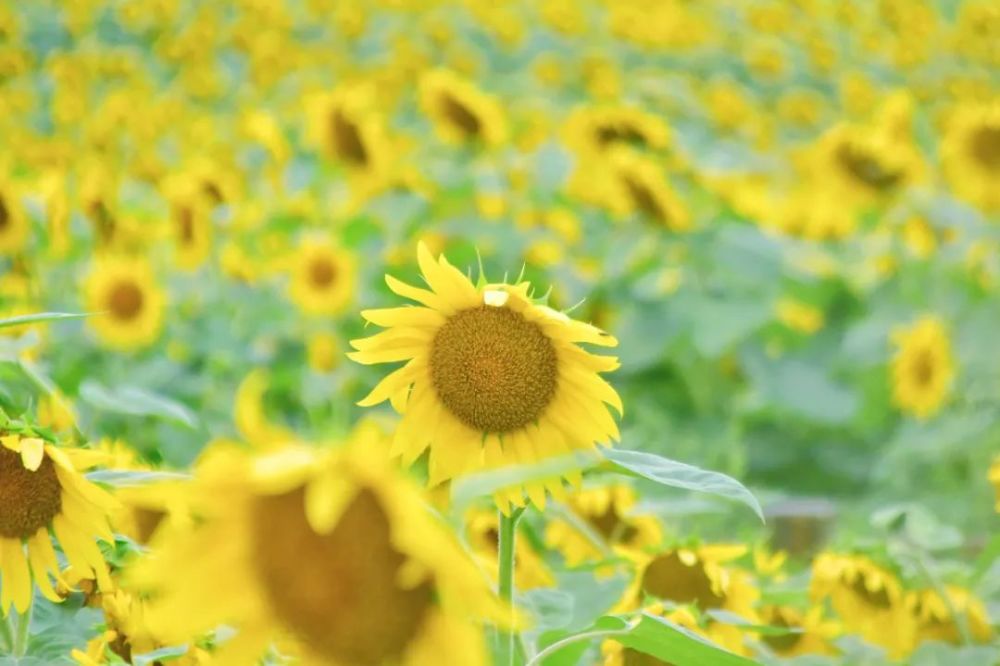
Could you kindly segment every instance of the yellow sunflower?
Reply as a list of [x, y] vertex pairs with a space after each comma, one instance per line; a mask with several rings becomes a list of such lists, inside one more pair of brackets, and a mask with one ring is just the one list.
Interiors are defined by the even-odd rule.
[[[362, 316], [372, 323], [389, 329], [371, 337], [350, 342], [357, 351], [348, 356], [363, 364], [407, 362], [382, 380], [359, 404], [367, 407], [388, 400], [403, 417], [394, 437], [392, 451], [409, 465], [429, 448], [429, 485], [435, 485], [465, 472], [517, 463], [526, 464], [619, 439], [618, 428], [605, 403], [622, 412], [622, 403], [616, 391], [598, 374], [618, 368], [617, 358], [589, 354], [576, 343], [614, 347], [618, 342], [605, 332], [531, 300], [531, 283], [475, 285], [442, 256], [436, 261], [423, 243], [418, 245], [418, 261], [428, 289], [414, 287], [387, 275], [389, 289], [421, 305], [363, 311]], [[531, 484], [525, 489], [533, 503], [544, 507], [545, 487], [560, 493], [561, 479], [554, 479], [545, 484]], [[521, 489], [513, 489], [498, 497], [501, 506], [524, 503]]]
[[814, 333], [824, 326], [825, 318], [823, 311], [807, 303], [791, 298], [780, 298], [774, 307], [779, 321], [789, 329], [807, 334]]
[[384, 120], [377, 108], [374, 89], [369, 86], [354, 85], [345, 87], [316, 97], [311, 103], [309, 131], [313, 142], [329, 157], [354, 172], [373, 176], [386, 173], [394, 157], [386, 133]]
[[897, 659], [911, 652], [914, 643], [916, 623], [907, 603], [902, 585], [896, 575], [863, 556], [822, 553], [813, 562], [810, 594], [815, 602], [828, 598], [846, 630], [858, 634], [868, 642], [885, 648], [891, 658]]
[[641, 607], [645, 598], [695, 606], [702, 611], [720, 609], [737, 614], [748, 620], [757, 618], [753, 606], [759, 594], [748, 573], [727, 564], [747, 553], [745, 545], [708, 544], [695, 547], [677, 547], [654, 554], [638, 555], [636, 574], [617, 608], [626, 611]]
[[275, 643], [281, 653], [299, 655], [301, 664], [437, 666], [443, 654], [459, 654], [468, 666], [486, 665], [487, 655], [479, 621], [502, 619], [507, 613], [448, 529], [429, 512], [422, 494], [388, 465], [378, 429], [361, 425], [345, 446], [333, 449], [291, 444], [266, 455], [252, 456], [234, 446], [210, 448], [185, 494], [193, 512], [201, 518], [196, 526], [158, 532], [153, 544], [154, 556], [136, 565], [133, 583], [154, 595], [145, 617], [150, 628], [168, 644], [181, 644], [224, 624], [235, 632], [213, 652], [213, 664], [240, 666], [254, 663]]
[[939, 411], [948, 396], [955, 373], [954, 362], [949, 338], [942, 322], [935, 317], [925, 316], [909, 327], [893, 331], [893, 341], [896, 349], [892, 362], [893, 402], [900, 409], [921, 419], [929, 418]]
[[432, 122], [438, 135], [444, 140], [453, 143], [479, 142], [487, 146], [498, 146], [506, 141], [508, 132], [505, 114], [498, 100], [478, 89], [475, 85], [454, 72], [444, 69], [432, 69], [423, 74], [419, 83], [419, 100], [421, 108]]
[[1000, 100], [990, 104], [962, 106], [950, 118], [941, 149], [941, 156], [944, 170], [949, 183], [956, 195], [987, 211], [1000, 210]]
[[0, 180], [0, 256], [17, 254], [25, 248], [28, 242], [30, 229], [28, 220], [12, 187]]
[[837, 651], [830, 641], [838, 635], [838, 624], [823, 619], [823, 609], [817, 605], [804, 613], [793, 607], [772, 605], [763, 607], [760, 612], [762, 623], [768, 626], [798, 630], [797, 632], [779, 635], [763, 635], [759, 638], [775, 654], [786, 658], [809, 654], [834, 655]]
[[652, 515], [636, 515], [632, 513], [636, 500], [635, 490], [623, 483], [609, 486], [583, 489], [570, 495], [567, 500], [567, 508], [589, 528], [591, 535], [583, 533], [580, 527], [563, 518], [556, 517], [547, 524], [545, 532], [545, 546], [562, 553], [568, 567], [575, 567], [587, 562], [601, 559], [605, 555], [593, 540], [593, 536], [597, 536], [612, 549], [620, 548], [641, 550], [659, 544], [662, 534], [659, 521]]
[[270, 420], [264, 409], [265, 397], [269, 382], [268, 374], [263, 369], [254, 369], [243, 379], [237, 389], [234, 401], [234, 420], [237, 429], [243, 439], [259, 448], [296, 440], [295, 435], [285, 427]]
[[57, 603], [62, 601], [49, 578], [63, 584], [52, 538], [56, 539], [71, 566], [94, 577], [102, 589], [110, 589], [110, 580], [106, 564], [94, 538], [113, 541], [107, 515], [116, 505], [114, 498], [81, 476], [77, 468], [86, 466], [86, 452], [60, 448], [34, 435], [29, 428], [0, 414], [5, 423], [0, 426], [0, 565], [0, 615], [6, 615], [12, 605], [21, 614], [31, 605], [34, 583], [45, 598]]
[[621, 145], [659, 150], [669, 147], [671, 138], [670, 130], [665, 121], [657, 116], [635, 107], [602, 105], [594, 107], [581, 107], [572, 112], [566, 122], [565, 129], [565, 142], [581, 159], [597, 158], [610, 148]]
[[[466, 521], [469, 544], [481, 568], [490, 572], [491, 580], [497, 580], [498, 558], [499, 518], [495, 510], [475, 509], [468, 514]], [[545, 562], [527, 539], [516, 539], [515, 544], [515, 585], [518, 590], [529, 590], [541, 587], [554, 587], [555, 581]]]
[[96, 314], [88, 319], [89, 324], [103, 343], [110, 347], [125, 350], [140, 348], [155, 342], [162, 328], [165, 300], [164, 293], [157, 284], [150, 265], [142, 259], [119, 257], [105, 257], [98, 260], [84, 282], [84, 297], [87, 310]]
[[198, 191], [198, 183], [192, 180], [185, 179], [169, 186], [169, 221], [170, 233], [174, 246], [174, 259], [178, 267], [184, 270], [194, 270], [203, 264], [211, 253], [213, 235], [210, 204], [209, 198], [205, 193]]
[[353, 299], [356, 276], [356, 263], [353, 255], [326, 238], [310, 237], [302, 241], [294, 258], [289, 289], [289, 294], [293, 302], [305, 313], [311, 315], [333, 315], [342, 312]]
[[988, 642], [993, 636], [993, 629], [989, 615], [983, 603], [966, 589], [954, 586], [947, 586], [945, 590], [948, 598], [947, 603], [938, 591], [930, 589], [912, 592], [908, 601], [917, 620], [917, 640], [922, 641], [932, 640], [957, 644], [962, 642], [961, 632], [952, 611], [964, 615], [971, 637], [978, 642]]
[[621, 216], [638, 213], [672, 231], [685, 231], [691, 228], [691, 218], [687, 210], [656, 162], [629, 149], [620, 149], [612, 152], [610, 156], [613, 172], [607, 205], [613, 214]]

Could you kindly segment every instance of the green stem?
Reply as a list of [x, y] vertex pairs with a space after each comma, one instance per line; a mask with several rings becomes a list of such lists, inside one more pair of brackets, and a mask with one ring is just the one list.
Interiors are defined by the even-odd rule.
[[528, 662], [527, 666], [541, 666], [544, 660], [572, 644], [597, 638], [612, 637], [618, 635], [624, 635], [629, 633], [634, 630], [634, 625], [631, 624], [625, 628], [616, 630], [597, 630], [573, 635], [551, 644], [536, 655]]
[[13, 634], [10, 624], [10, 615], [2, 615], [2, 611], [0, 611], [0, 646], [4, 653], [11, 653], [14, 645]]
[[33, 604], [24, 613], [19, 615], [19, 619], [17, 627], [17, 631], [14, 637], [12, 648], [12, 654], [16, 657], [24, 656], [27, 653], [28, 641], [30, 634], [30, 627], [32, 616]]
[[[519, 519], [524, 510], [523, 506], [513, 510], [509, 517], [502, 512], [499, 513], [498, 546], [498, 591], [500, 599], [510, 606], [510, 624], [513, 624], [514, 612], [513, 600], [514, 586], [515, 554], [516, 528]], [[499, 638], [499, 666], [514, 666], [515, 661], [515, 632], [509, 628], [503, 628], [498, 632]]]

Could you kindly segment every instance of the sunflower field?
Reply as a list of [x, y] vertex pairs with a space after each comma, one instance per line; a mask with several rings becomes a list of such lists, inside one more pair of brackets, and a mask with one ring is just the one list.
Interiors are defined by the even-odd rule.
[[1000, 3], [984, 0], [0, 0], [0, 666], [842, 666], [1000, 666], [1000, 147]]

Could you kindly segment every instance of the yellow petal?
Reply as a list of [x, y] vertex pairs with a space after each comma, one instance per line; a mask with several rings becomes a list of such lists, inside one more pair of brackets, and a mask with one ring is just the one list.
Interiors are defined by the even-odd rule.
[[44, 457], [44, 442], [39, 438], [25, 438], [21, 440], [21, 455], [22, 463], [26, 469], [33, 472], [38, 470]]

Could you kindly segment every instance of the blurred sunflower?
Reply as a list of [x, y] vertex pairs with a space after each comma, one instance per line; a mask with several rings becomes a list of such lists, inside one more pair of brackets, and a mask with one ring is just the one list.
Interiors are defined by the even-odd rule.
[[[469, 544], [481, 568], [490, 572], [490, 580], [497, 581], [498, 559], [499, 518], [496, 511], [491, 509], [476, 509], [469, 512], [466, 521]], [[541, 587], [554, 587], [555, 581], [549, 569], [530, 541], [518, 538], [515, 542], [515, 587], [519, 590], [529, 590]]]
[[202, 265], [209, 256], [212, 246], [212, 223], [210, 215], [210, 204], [205, 194], [198, 191], [194, 181], [187, 180], [170, 188], [169, 205], [170, 235], [174, 244], [174, 260], [178, 267], [184, 270], [193, 270]]
[[748, 548], [743, 545], [712, 544], [693, 547], [680, 547], [666, 550], [654, 555], [639, 556], [637, 571], [619, 606], [623, 611], [641, 607], [644, 598], [695, 606], [702, 611], [720, 609], [735, 613], [749, 620], [756, 617], [753, 606], [759, 594], [746, 573], [725, 564], [746, 554]]
[[764, 625], [795, 630], [795, 633], [768, 635], [762, 635], [761, 639], [771, 651], [784, 658], [810, 654], [829, 655], [838, 654], [831, 641], [838, 633], [837, 623], [822, 619], [823, 610], [820, 606], [813, 607], [804, 613], [794, 607], [769, 605], [762, 608], [760, 614]]
[[21, 614], [31, 605], [34, 583], [45, 598], [55, 603], [63, 601], [51, 584], [50, 576], [61, 584], [60, 566], [52, 542], [53, 534], [71, 566], [94, 577], [102, 589], [110, 589], [111, 584], [106, 563], [100, 550], [94, 541], [95, 537], [111, 542], [113, 538], [108, 522], [108, 513], [117, 506], [114, 498], [82, 477], [78, 470], [86, 464], [85, 452], [63, 449], [36, 436], [23, 424], [9, 420], [0, 412], [0, 522], [0, 615], [6, 615], [12, 605]]
[[163, 324], [165, 297], [163, 292], [156, 282], [150, 265], [143, 259], [107, 256], [97, 260], [84, 285], [84, 297], [87, 310], [98, 314], [88, 319], [89, 324], [103, 343], [110, 347], [125, 350], [137, 349], [153, 343], [159, 335]]
[[196, 527], [161, 531], [154, 541], [155, 556], [136, 565], [133, 582], [156, 595], [145, 616], [150, 627], [167, 642], [180, 644], [223, 624], [233, 628], [236, 635], [218, 646], [212, 663], [237, 666], [253, 663], [275, 642], [282, 653], [302, 655], [303, 663], [331, 665], [437, 665], [442, 654], [461, 654], [465, 665], [486, 665], [487, 655], [477, 619], [501, 620], [506, 614], [475, 567], [444, 525], [430, 514], [419, 491], [386, 464], [381, 433], [369, 424], [357, 428], [346, 445], [333, 450], [293, 444], [265, 456], [251, 456], [236, 447], [214, 447], [204, 458], [186, 495], [201, 521]]
[[[585, 352], [577, 342], [608, 347], [618, 344], [612, 336], [530, 299], [531, 283], [475, 285], [442, 256], [436, 261], [423, 243], [418, 244], [418, 262], [429, 289], [416, 288], [386, 275], [387, 285], [396, 293], [422, 304], [417, 307], [400, 307], [362, 311], [364, 319], [389, 329], [369, 338], [352, 341], [351, 359], [364, 364], [407, 362], [386, 377], [359, 404], [367, 407], [388, 400], [404, 416], [393, 440], [392, 452], [409, 465], [429, 448], [429, 483], [433, 486], [465, 472], [517, 463], [524, 464], [619, 439], [618, 428], [605, 403], [622, 412], [619, 394], [598, 374], [618, 368], [617, 359]], [[532, 502], [544, 507], [546, 489], [561, 492], [560, 478], [529, 485], [526, 489]], [[501, 507], [524, 502], [520, 488], [497, 497]]]
[[935, 317], [925, 316], [909, 327], [897, 329], [892, 336], [896, 351], [892, 360], [893, 401], [900, 409], [921, 419], [929, 418], [939, 411], [950, 391], [955, 372], [951, 344], [942, 322]]
[[[567, 507], [582, 521], [592, 534], [597, 536], [612, 548], [641, 549], [656, 545], [661, 541], [662, 533], [658, 520], [652, 515], [633, 515], [632, 510], [636, 502], [636, 493], [631, 487], [623, 484], [583, 489], [571, 494], [567, 499]], [[598, 545], [576, 525], [563, 518], [555, 517], [546, 525], [545, 536], [546, 547], [562, 553], [568, 567], [576, 567], [586, 562], [601, 559], [604, 555]]]
[[995, 501], [995, 510], [1000, 513], [1000, 456], [997, 456], [993, 461], [988, 471], [988, 479], [994, 488], [996, 500]]
[[916, 624], [907, 604], [902, 585], [896, 575], [863, 556], [822, 553], [813, 562], [810, 594], [814, 601], [829, 598], [833, 608], [848, 631], [857, 633], [868, 642], [884, 647], [892, 658], [897, 659], [909, 653], [914, 643]]
[[612, 213], [621, 216], [638, 212], [671, 231], [687, 231], [691, 226], [690, 215], [655, 161], [627, 149], [621, 149], [613, 152], [610, 157], [613, 168], [613, 176], [607, 204]]
[[265, 411], [265, 397], [269, 384], [268, 373], [262, 369], [254, 369], [249, 372], [239, 384], [234, 399], [234, 421], [238, 431], [245, 441], [258, 448], [262, 448], [296, 440], [295, 434], [283, 426], [271, 421]]
[[421, 108], [431, 121], [440, 137], [452, 143], [480, 142], [494, 148], [507, 140], [507, 122], [501, 105], [495, 98], [481, 91], [472, 83], [453, 72], [445, 69], [433, 69], [424, 73], [419, 82], [419, 100]]
[[958, 196], [987, 211], [1000, 210], [1000, 101], [991, 104], [962, 106], [957, 109], [949, 121], [941, 149], [942, 162], [949, 184]]
[[349, 86], [318, 96], [312, 104], [310, 112], [310, 132], [313, 141], [326, 155], [342, 164], [349, 170], [374, 176], [384, 174], [394, 157], [387, 138], [384, 121], [375, 104], [374, 91], [370, 86]]
[[582, 107], [574, 110], [567, 119], [564, 132], [565, 141], [568, 147], [575, 151], [581, 159], [596, 158], [609, 149], [618, 146], [624, 146], [662, 150], [670, 145], [671, 133], [665, 121], [654, 115], [636, 107], [603, 105], [594, 107]]
[[938, 641], [956, 644], [962, 643], [962, 635], [953, 612], [964, 615], [971, 637], [978, 642], [988, 642], [993, 636], [993, 627], [988, 613], [983, 603], [967, 590], [954, 586], [946, 586], [945, 591], [948, 597], [947, 602], [938, 591], [930, 589], [912, 592], [908, 601], [917, 620], [917, 636], [920, 641]]
[[12, 187], [0, 180], [0, 256], [17, 254], [25, 248], [28, 242], [30, 229], [28, 220], [23, 211]]
[[325, 238], [310, 237], [305, 239], [300, 243], [291, 268], [292, 273], [289, 288], [289, 294], [293, 302], [305, 313], [311, 315], [331, 315], [341, 313], [352, 300], [356, 279], [356, 266], [354, 256]]

